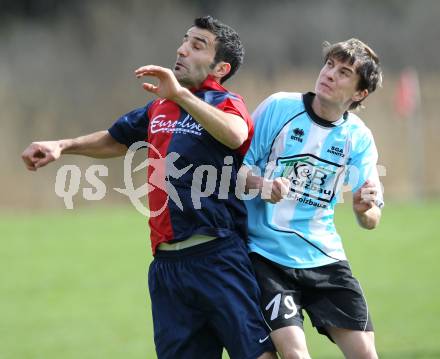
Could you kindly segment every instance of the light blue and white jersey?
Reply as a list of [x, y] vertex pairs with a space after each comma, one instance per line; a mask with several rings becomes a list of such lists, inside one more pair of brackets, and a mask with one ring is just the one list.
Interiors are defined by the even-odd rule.
[[272, 179], [283, 176], [291, 181], [289, 196], [275, 205], [263, 200], [260, 195], [250, 200], [245, 200], [248, 211], [249, 239], [250, 250], [284, 266], [295, 268], [312, 268], [347, 259], [340, 239], [334, 223], [334, 209], [344, 184], [350, 185], [353, 192], [357, 190], [369, 179], [377, 183], [379, 191], [377, 203], [380, 207], [384, 203], [376, 165], [378, 156], [372, 133], [354, 113], [346, 112], [342, 118], [335, 122], [330, 123], [317, 116], [312, 109], [313, 93], [277, 93], [264, 100], [253, 114], [255, 133], [249, 150], [244, 159], [244, 164], [253, 168], [254, 172], [268, 179]]

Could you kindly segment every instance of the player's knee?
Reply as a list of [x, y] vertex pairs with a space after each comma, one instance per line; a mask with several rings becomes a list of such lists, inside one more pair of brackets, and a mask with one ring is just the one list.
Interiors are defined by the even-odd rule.
[[306, 350], [294, 349], [290, 349], [281, 354], [281, 357], [284, 359], [311, 359], [310, 355], [309, 354]]
[[357, 351], [356, 355], [353, 356], [353, 358], [360, 359], [378, 359], [378, 356], [375, 348], [374, 345], [370, 345], [367, 344], [360, 346]]
[[373, 348], [368, 348], [370, 349], [366, 349], [362, 354], [361, 359], [378, 359], [378, 356], [375, 349]]
[[264, 353], [256, 359], [278, 359], [278, 358], [275, 352], [266, 352]]
[[366, 351], [359, 353], [354, 357], [352, 358], [361, 359], [378, 359], [377, 353], [374, 351]]

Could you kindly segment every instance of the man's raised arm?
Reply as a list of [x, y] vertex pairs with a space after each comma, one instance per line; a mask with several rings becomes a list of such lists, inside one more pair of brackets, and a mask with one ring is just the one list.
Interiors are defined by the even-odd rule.
[[156, 86], [150, 83], [144, 83], [143, 88], [147, 91], [156, 95], [162, 98], [166, 98], [176, 103], [183, 108], [198, 122], [202, 125], [204, 129], [220, 142], [231, 149], [236, 149], [240, 147], [248, 137], [248, 128], [244, 120], [238, 116], [224, 112], [199, 99], [186, 88], [181, 86], [171, 70], [163, 67], [152, 65], [148, 65], [139, 68], [135, 71], [136, 77], [148, 76], [152, 76], [157, 78], [159, 82]]

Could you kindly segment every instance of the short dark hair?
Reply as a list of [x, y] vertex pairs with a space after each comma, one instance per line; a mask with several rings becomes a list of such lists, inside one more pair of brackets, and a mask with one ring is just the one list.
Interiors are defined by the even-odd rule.
[[227, 62], [231, 65], [231, 69], [229, 73], [219, 80], [222, 83], [235, 74], [238, 69], [243, 62], [244, 54], [244, 48], [236, 31], [229, 26], [224, 24], [218, 20], [209, 15], [194, 19], [194, 26], [199, 28], [208, 30], [216, 36], [216, 54], [214, 60], [214, 65], [221, 61]]
[[[367, 45], [361, 41], [355, 38], [345, 41], [333, 44], [326, 42], [323, 43], [323, 53], [325, 63], [330, 58], [352, 65], [357, 62], [356, 72], [361, 76], [358, 84], [357, 90], [362, 90], [367, 89], [369, 93], [375, 92], [376, 88], [381, 86], [382, 82], [382, 71], [377, 54]], [[349, 108], [350, 110], [358, 108], [361, 104], [362, 100], [361, 101], [353, 102]]]

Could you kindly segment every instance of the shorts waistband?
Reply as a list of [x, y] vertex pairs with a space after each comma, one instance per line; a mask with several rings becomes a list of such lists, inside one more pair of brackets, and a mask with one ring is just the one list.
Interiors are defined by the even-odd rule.
[[169, 243], [165, 242], [164, 243], [160, 243], [157, 249], [160, 250], [167, 250], [165, 251], [174, 250], [180, 250], [198, 245], [214, 240], [217, 237], [202, 235], [195, 235], [183, 241], [173, 243]]
[[240, 238], [236, 237], [222, 237], [218, 238], [215, 238], [203, 243], [191, 246], [183, 249], [177, 250], [161, 250], [159, 247], [155, 254], [155, 259], [184, 259], [184, 258], [197, 256], [209, 254], [209, 253], [218, 251], [225, 247], [228, 247], [241, 240]]

